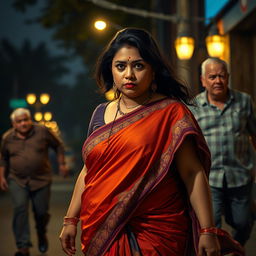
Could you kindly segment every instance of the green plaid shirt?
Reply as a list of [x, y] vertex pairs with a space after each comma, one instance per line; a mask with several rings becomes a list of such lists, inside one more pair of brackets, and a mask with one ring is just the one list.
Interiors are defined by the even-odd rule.
[[224, 174], [225, 175], [228, 187], [237, 187], [248, 184], [251, 180], [251, 171], [253, 168], [255, 154], [250, 141], [250, 135], [256, 135], [256, 112], [253, 106], [252, 100], [248, 94], [229, 89], [229, 97], [222, 111], [214, 105], [208, 103], [206, 91], [203, 92], [196, 97], [196, 107], [191, 107], [191, 110], [195, 116], [202, 130], [211, 152], [212, 160], [212, 165], [209, 180], [210, 186], [217, 187], [222, 187]]

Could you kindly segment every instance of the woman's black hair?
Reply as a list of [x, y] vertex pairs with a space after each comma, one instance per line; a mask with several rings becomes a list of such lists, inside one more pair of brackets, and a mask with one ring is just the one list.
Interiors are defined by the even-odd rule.
[[151, 65], [155, 73], [154, 80], [157, 86], [156, 92], [167, 96], [173, 98], [180, 100], [187, 104], [190, 104], [190, 98], [189, 93], [187, 87], [180, 83], [175, 77], [171, 68], [169, 64], [162, 55], [156, 42], [150, 34], [146, 31], [142, 29], [134, 28], [126, 28], [119, 31], [115, 36], [110, 42], [102, 53], [99, 57], [97, 62], [95, 76], [97, 83], [100, 89], [104, 92], [106, 92], [113, 88], [113, 79], [111, 67], [112, 65], [112, 61], [117, 51], [125, 45], [133, 46], [137, 48], [141, 56], [147, 63]]

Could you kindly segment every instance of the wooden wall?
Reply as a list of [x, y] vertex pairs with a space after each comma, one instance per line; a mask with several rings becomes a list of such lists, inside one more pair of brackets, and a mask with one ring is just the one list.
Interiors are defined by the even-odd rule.
[[249, 93], [254, 99], [256, 99], [256, 38], [254, 34], [248, 33], [244, 33], [238, 32], [240, 33], [234, 31], [230, 33], [230, 53], [231, 83], [231, 87], [235, 89]]

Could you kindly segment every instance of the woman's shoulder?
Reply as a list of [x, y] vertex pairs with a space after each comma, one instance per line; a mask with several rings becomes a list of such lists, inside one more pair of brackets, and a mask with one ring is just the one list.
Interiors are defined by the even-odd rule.
[[105, 124], [104, 120], [104, 116], [105, 110], [108, 104], [108, 102], [106, 102], [98, 105], [94, 110], [92, 114], [92, 116], [89, 124], [88, 131], [87, 135], [89, 136], [92, 132]]
[[110, 102], [105, 102], [103, 103], [102, 103], [97, 106], [96, 107], [94, 110], [93, 114], [94, 112], [94, 114], [97, 113], [101, 112], [101, 113], [105, 111], [106, 108], [109, 103]]
[[190, 112], [187, 105], [181, 101], [174, 98], [168, 98], [170, 97], [166, 98], [167, 106], [169, 108], [173, 110], [185, 111], [185, 112], [189, 111]]

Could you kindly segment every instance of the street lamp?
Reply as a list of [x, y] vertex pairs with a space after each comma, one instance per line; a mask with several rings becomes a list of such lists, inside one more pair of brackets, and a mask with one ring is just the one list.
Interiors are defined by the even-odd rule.
[[45, 93], [44, 93], [40, 95], [40, 102], [45, 105], [50, 101], [50, 97], [49, 94]]
[[[204, 22], [208, 19], [204, 17], [190, 17], [191, 10], [190, 6], [191, 2], [190, 0], [176, 0], [177, 14], [173, 15], [169, 15], [164, 13], [155, 12], [151, 12], [144, 10], [133, 8], [111, 3], [111, 2], [104, 0], [88, 0], [88, 1], [105, 8], [113, 10], [118, 10], [140, 16], [145, 17], [149, 17], [167, 21], [177, 24], [178, 30], [178, 35], [175, 41], [175, 46], [178, 58], [182, 60], [188, 60], [192, 57], [194, 49], [194, 39], [183, 32], [183, 36], [180, 36], [180, 31], [184, 32], [191, 31], [189, 27], [191, 22]], [[207, 48], [210, 47], [208, 51], [210, 56], [218, 56], [221, 54], [215, 52], [225, 51], [222, 41], [222, 37], [218, 36], [207, 38]], [[121, 29], [122, 27], [116, 24], [108, 22], [108, 24], [117, 29]], [[106, 29], [106, 25], [103, 25], [104, 28], [101, 28], [102, 25], [100, 25], [100, 30]], [[214, 48], [214, 53], [210, 49]], [[98, 24], [105, 24], [101, 22], [97, 23]]]
[[107, 27], [107, 23], [105, 21], [101, 20], [96, 20], [94, 24], [94, 27], [98, 30], [103, 30]]
[[177, 37], [175, 41], [175, 47], [177, 55], [180, 60], [188, 60], [192, 57], [194, 49], [194, 40], [192, 37], [184, 36], [180, 36], [182, 37]]
[[48, 122], [52, 120], [52, 113], [50, 112], [46, 112], [44, 113], [40, 112], [36, 112], [34, 115], [34, 119], [38, 122], [43, 122], [41, 123], [46, 122]]
[[50, 121], [52, 118], [52, 113], [50, 112], [45, 112], [43, 117], [45, 121]]
[[111, 27], [117, 30], [123, 29], [123, 27], [115, 23], [111, 22], [110, 21], [106, 22], [103, 20], [97, 20], [94, 22], [94, 26], [97, 30], [102, 31], [107, 28], [107, 26]]
[[51, 120], [52, 116], [50, 117], [49, 113], [52, 114], [49, 112], [47, 112], [44, 114], [40, 111], [42, 106], [48, 104], [50, 100], [50, 95], [46, 93], [42, 93], [38, 98], [34, 93], [29, 93], [28, 95], [27, 93], [26, 99], [27, 103], [35, 108], [34, 119], [38, 122], [42, 121], [44, 118], [45, 115], [48, 118], [51, 118], [48, 120]]
[[36, 101], [36, 95], [32, 93], [31, 93], [27, 95], [26, 98], [27, 103], [31, 105], [35, 103]]
[[224, 36], [222, 36], [219, 34], [217, 26], [214, 24], [211, 28], [209, 32], [209, 34], [206, 38], [206, 43], [208, 54], [212, 57], [216, 57], [220, 58], [223, 55], [225, 47]]
[[42, 120], [43, 116], [44, 115], [40, 112], [35, 112], [34, 117], [34, 119], [38, 122], [40, 122]]
[[39, 99], [39, 101], [37, 101], [37, 97], [34, 93], [30, 93], [26, 96], [26, 100], [28, 104], [32, 105], [36, 104], [35, 105], [36, 110], [40, 109], [40, 108], [42, 104], [44, 105], [48, 104], [48, 103], [50, 100], [50, 95], [46, 93], [44, 93], [40, 94]]

